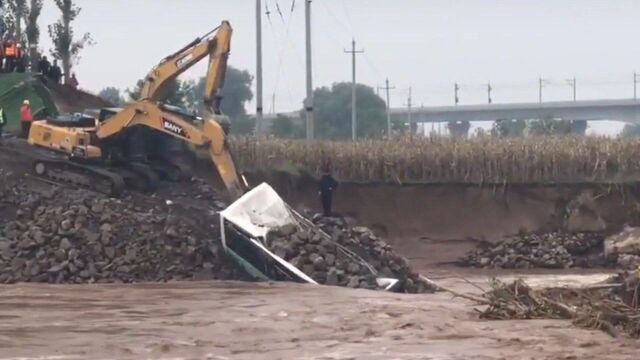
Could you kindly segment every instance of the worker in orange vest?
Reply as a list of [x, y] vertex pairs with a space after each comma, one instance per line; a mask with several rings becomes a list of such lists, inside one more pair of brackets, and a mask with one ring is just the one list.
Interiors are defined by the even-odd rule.
[[14, 70], [18, 54], [18, 48], [16, 42], [10, 39], [5, 44], [4, 52], [5, 58], [5, 67], [7, 72], [13, 72]]
[[21, 123], [22, 137], [26, 139], [28, 137], [30, 129], [33, 119], [33, 117], [29, 100], [24, 100], [23, 104], [20, 110], [21, 118]]
[[27, 62], [26, 53], [23, 48], [22, 50], [22, 45], [18, 43], [17, 48], [17, 54], [15, 62], [15, 71], [19, 73], [24, 73], [26, 70], [26, 64]]

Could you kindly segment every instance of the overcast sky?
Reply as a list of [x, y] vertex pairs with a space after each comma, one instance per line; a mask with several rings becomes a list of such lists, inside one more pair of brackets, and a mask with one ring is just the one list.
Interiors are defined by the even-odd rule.
[[[386, 76], [396, 88], [391, 95], [392, 106], [403, 106], [407, 99], [409, 87], [413, 87], [413, 102], [418, 106], [453, 104], [453, 83], [461, 83], [460, 98], [462, 104], [487, 102], [486, 83], [492, 82], [494, 103], [538, 101], [538, 76], [551, 81], [543, 90], [544, 100], [566, 100], [572, 98], [572, 90], [565, 80], [576, 77], [578, 99], [611, 98], [630, 98], [633, 94], [633, 74], [640, 63], [640, 1], [633, 0], [354, 0], [313, 0], [314, 87], [351, 80], [351, 57], [343, 52], [354, 38], [365, 53], [358, 56], [358, 81], [373, 86], [382, 85]], [[230, 64], [255, 74], [255, 0], [77, 0], [83, 11], [77, 20], [76, 33], [91, 32], [97, 44], [84, 51], [77, 73], [82, 87], [95, 92], [107, 86], [130, 87], [163, 57], [216, 26], [224, 19], [229, 20], [235, 29]], [[271, 12], [270, 18], [264, 17], [264, 46], [265, 112], [273, 111], [272, 99], [275, 93], [275, 110], [281, 112], [300, 108], [305, 92], [304, 39], [304, 0], [264, 0], [265, 5]], [[52, 23], [59, 15], [51, 0], [46, 0], [41, 23]], [[199, 76], [204, 69], [200, 67], [185, 75], [191, 77]], [[43, 31], [43, 46], [49, 47], [48, 35]]]

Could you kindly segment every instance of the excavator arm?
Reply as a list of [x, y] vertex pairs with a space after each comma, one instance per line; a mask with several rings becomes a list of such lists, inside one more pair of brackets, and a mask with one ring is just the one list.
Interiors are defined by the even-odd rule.
[[[233, 200], [239, 198], [245, 191], [245, 186], [241, 182], [226, 140], [226, 135], [221, 125], [222, 119], [220, 108], [221, 97], [219, 92], [223, 85], [229, 56], [232, 31], [229, 22], [223, 21], [221, 25], [203, 36], [196, 39], [181, 49], [162, 60], [147, 76], [143, 85], [140, 99], [99, 125], [95, 133], [100, 140], [116, 136], [132, 126], [142, 125], [181, 139], [199, 148], [206, 148], [218, 172]], [[209, 60], [204, 98], [205, 110], [203, 126], [194, 124], [178, 114], [163, 109], [160, 99], [167, 86], [181, 74], [206, 57], [209, 56]]]
[[223, 129], [219, 123], [212, 119], [205, 119], [202, 126], [198, 126], [178, 115], [170, 112], [164, 111], [159, 104], [146, 100], [133, 103], [97, 127], [96, 134], [99, 139], [106, 139], [122, 133], [125, 129], [135, 126], [145, 126], [180, 139], [200, 149], [206, 149], [232, 199], [235, 200], [244, 194], [245, 186], [241, 181], [230, 151]]
[[196, 39], [181, 49], [162, 60], [146, 77], [142, 89], [140, 99], [145, 100], [159, 101], [167, 86], [180, 75], [209, 55], [209, 59], [204, 98], [205, 108], [209, 114], [220, 115], [220, 90], [223, 86], [227, 67], [227, 61], [230, 51], [230, 43], [233, 30], [229, 22], [223, 21], [221, 25], [203, 36]]

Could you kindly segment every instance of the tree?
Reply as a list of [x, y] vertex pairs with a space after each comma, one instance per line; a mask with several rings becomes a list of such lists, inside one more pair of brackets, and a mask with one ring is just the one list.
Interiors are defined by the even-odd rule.
[[[221, 109], [222, 113], [230, 117], [232, 121], [239, 119], [247, 115], [245, 104], [249, 101], [253, 99], [253, 93], [251, 89], [253, 77], [247, 70], [240, 70], [233, 67], [229, 66], [226, 73], [224, 85], [222, 89], [223, 99], [222, 98]], [[187, 97], [189, 105], [202, 110], [206, 84], [206, 77], [202, 77], [193, 85], [193, 89]]]
[[114, 87], [106, 87], [99, 92], [98, 96], [116, 106], [120, 106], [124, 105], [125, 101], [119, 89], [118, 89]]
[[588, 124], [586, 120], [573, 120], [569, 121], [570, 125], [571, 133], [574, 134], [581, 135], [585, 135], [588, 127]]
[[188, 92], [192, 91], [188, 82], [184, 82], [176, 79], [168, 83], [166, 91], [161, 98], [161, 102], [182, 108], [187, 109], [186, 101], [186, 97]]
[[[182, 108], [187, 111], [194, 111], [190, 107], [189, 100], [191, 96], [190, 94], [193, 90], [193, 81], [182, 81], [178, 79], [175, 79], [168, 82], [164, 92], [160, 94], [159, 101], [163, 103]], [[125, 90], [131, 100], [140, 100], [142, 88], [144, 84], [144, 80], [138, 80], [134, 88]]]
[[572, 130], [571, 123], [568, 121], [561, 121], [554, 119], [548, 118], [543, 119], [537, 119], [527, 120], [524, 132], [526, 136], [535, 135], [566, 135], [571, 134]]
[[512, 137], [523, 136], [526, 123], [524, 120], [498, 120], [494, 122], [491, 131], [491, 135], [499, 137]]
[[49, 34], [54, 44], [54, 49], [50, 52], [54, 58], [61, 61], [64, 74], [65, 84], [67, 84], [71, 76], [71, 69], [72, 65], [77, 64], [80, 59], [79, 52], [86, 47], [94, 44], [90, 34], [86, 32], [79, 40], [74, 40], [74, 31], [71, 24], [81, 12], [81, 8], [74, 4], [72, 0], [54, 0], [56, 5], [62, 14], [61, 18], [55, 23], [48, 26]]
[[29, 58], [32, 69], [36, 69], [38, 60], [38, 48], [40, 36], [40, 29], [38, 25], [38, 19], [41, 13], [43, 5], [43, 0], [30, 0], [30, 6], [26, 10], [24, 16], [24, 21], [26, 25], [25, 32], [29, 50]]
[[[255, 128], [255, 120], [247, 116], [246, 103], [253, 99], [253, 93], [251, 88], [253, 80], [253, 76], [246, 70], [240, 70], [230, 66], [226, 70], [225, 82], [222, 91], [223, 98], [221, 104], [221, 111], [230, 118], [233, 133], [238, 134], [252, 134]], [[203, 111], [206, 83], [206, 77], [202, 77], [196, 82], [187, 82], [185, 89], [185, 98], [186, 106], [196, 111]]]
[[640, 124], [636, 123], [627, 123], [623, 128], [623, 129], [620, 135], [621, 137], [626, 138], [636, 137], [640, 136]]
[[22, 22], [27, 12], [27, 7], [26, 0], [8, 0], [7, 5], [9, 10], [9, 14], [7, 20], [7, 28], [8, 32], [13, 38], [22, 43], [23, 42]]
[[281, 114], [278, 114], [272, 123], [271, 128], [271, 133], [277, 137], [282, 138], [286, 138], [290, 139], [297, 138], [301, 138], [304, 136], [305, 128], [301, 123], [297, 123], [289, 117]]
[[[333, 84], [331, 88], [323, 87], [315, 90], [314, 93], [316, 134], [318, 138], [329, 139], [351, 139], [351, 127], [352, 85], [344, 82]], [[356, 87], [358, 120], [357, 131], [358, 137], [382, 137], [386, 132], [386, 105], [383, 99], [377, 96], [373, 88], [358, 83]]]
[[3, 38], [6, 31], [7, 30], [5, 17], [6, 15], [6, 13], [4, 9], [4, 3], [0, 0], [0, 37], [2, 37]]
[[470, 127], [470, 122], [468, 121], [450, 121], [447, 123], [447, 127], [451, 136], [456, 137], [467, 137]]
[[138, 80], [135, 85], [132, 89], [128, 89], [125, 91], [131, 100], [139, 100], [140, 98], [142, 89], [144, 82], [143, 80]]

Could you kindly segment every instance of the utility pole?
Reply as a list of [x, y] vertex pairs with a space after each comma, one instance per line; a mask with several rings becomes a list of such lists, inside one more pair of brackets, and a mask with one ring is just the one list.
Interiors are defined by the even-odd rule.
[[542, 89], [545, 82], [545, 80], [541, 77], [539, 77], [539, 103], [542, 103]]
[[637, 88], [638, 78], [640, 75], [635, 72], [634, 73], [634, 100], [637, 100]]
[[261, 4], [262, 0], [256, 0], [256, 51], [257, 55], [256, 64], [256, 124], [255, 126], [256, 136], [260, 136], [263, 123], [263, 78], [262, 71], [263, 73], [262, 64], [262, 15]]
[[492, 104], [492, 99], [491, 95], [492, 89], [490, 82], [487, 85], [488, 104]]
[[274, 90], [274, 94], [273, 92], [272, 96], [271, 113], [274, 114], [276, 113], [276, 94]]
[[411, 134], [412, 135], [417, 132], [417, 127], [412, 121], [412, 89], [410, 86], [409, 91], [409, 93], [407, 101], [408, 119], [407, 117]]
[[356, 44], [355, 40], [352, 40], [352, 48], [350, 51], [345, 49], [344, 52], [352, 54], [352, 140], [356, 140], [357, 136], [357, 119], [356, 96], [356, 54], [364, 53], [364, 50], [356, 50]]
[[382, 88], [378, 87], [378, 91], [379, 90], [381, 89], [386, 91], [387, 114], [387, 135], [389, 139], [391, 136], [391, 130], [392, 126], [391, 125], [390, 98], [389, 91], [393, 89], [395, 89], [395, 87], [390, 87], [389, 83], [389, 79], [387, 78], [385, 82], [385, 87]]
[[571, 87], [572, 85], [573, 93], [573, 101], [575, 102], [577, 98], [576, 94], [576, 78], [574, 77], [571, 79], [567, 80], [568, 83]]
[[454, 83], [454, 101], [455, 105], [458, 105], [459, 101], [459, 98], [458, 93], [460, 88], [459, 87], [458, 82]]
[[307, 95], [305, 103], [306, 119], [306, 138], [308, 142], [314, 139], [314, 118], [313, 109], [314, 103], [313, 96], [312, 73], [312, 59], [311, 36], [311, 4], [312, 0], [305, 0], [306, 33], [306, 95]]

